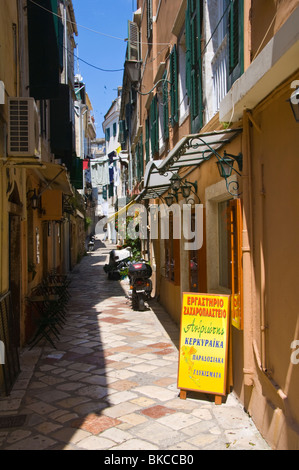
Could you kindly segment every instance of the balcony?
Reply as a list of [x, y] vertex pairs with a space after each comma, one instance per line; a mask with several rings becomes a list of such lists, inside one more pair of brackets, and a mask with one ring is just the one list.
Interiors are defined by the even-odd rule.
[[213, 87], [213, 100], [214, 98], [213, 107], [213, 114], [215, 114], [219, 111], [220, 103], [226, 95], [228, 90], [227, 81], [227, 63], [228, 59], [227, 48], [227, 35], [220, 45], [216, 52], [212, 61]]

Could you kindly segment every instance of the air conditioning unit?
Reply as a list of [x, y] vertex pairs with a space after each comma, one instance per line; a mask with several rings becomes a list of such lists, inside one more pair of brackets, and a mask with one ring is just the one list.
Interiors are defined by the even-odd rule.
[[9, 157], [17, 157], [41, 159], [40, 144], [40, 133], [39, 116], [37, 107], [34, 98], [8, 98], [8, 143], [7, 152]]

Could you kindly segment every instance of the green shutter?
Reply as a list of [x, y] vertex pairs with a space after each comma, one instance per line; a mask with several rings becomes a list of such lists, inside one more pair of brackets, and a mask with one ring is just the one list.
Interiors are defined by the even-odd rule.
[[102, 196], [105, 201], [106, 199], [107, 201], [107, 185], [105, 185], [104, 187], [103, 185]]
[[186, 28], [186, 86], [190, 104], [191, 122], [191, 132], [194, 133], [198, 132], [202, 128], [203, 122], [203, 111], [202, 88], [202, 68], [201, 45], [201, 0], [188, 0], [185, 28]]
[[163, 77], [163, 85], [162, 89], [163, 97], [163, 136], [164, 140], [168, 139], [169, 137], [169, 129], [168, 125], [169, 119], [169, 113], [168, 98], [169, 94], [168, 93], [168, 88], [167, 73], [165, 70]]
[[191, 92], [191, 39], [190, 18], [190, 9], [188, 5], [188, 7], [186, 11], [185, 21], [186, 39], [186, 85], [187, 93], [190, 100], [192, 95]]
[[143, 135], [141, 134], [140, 138], [137, 145], [136, 146], [135, 156], [136, 160], [137, 174], [136, 172], [137, 180], [140, 182], [144, 174], [144, 164], [143, 145]]
[[124, 120], [120, 120], [119, 123], [119, 141], [121, 144], [125, 143], [125, 122]]
[[177, 52], [175, 44], [174, 46], [170, 56], [170, 67], [171, 97], [171, 120], [173, 127], [178, 121], [178, 82], [177, 59]]
[[147, 118], [145, 124], [146, 133], [145, 142], [146, 159], [146, 163], [148, 163], [150, 159], [150, 147], [149, 142], [150, 144], [150, 133], [149, 129], [150, 123], [149, 118]]
[[230, 89], [233, 84], [244, 72], [244, 0], [233, 0], [231, 4], [229, 15], [229, 23], [228, 27], [229, 35], [228, 60], [228, 89]]
[[143, 144], [143, 134], [141, 134], [139, 142], [139, 147], [140, 163], [140, 167], [141, 177], [143, 177], [144, 173], [144, 161]]
[[152, 157], [154, 158], [155, 153], [158, 152], [159, 148], [159, 129], [158, 110], [157, 95], [155, 95], [152, 101], [150, 109], [150, 120], [151, 124], [150, 129], [151, 147]]
[[75, 156], [72, 160], [71, 164], [70, 179], [72, 185], [77, 189], [83, 189], [83, 160]]

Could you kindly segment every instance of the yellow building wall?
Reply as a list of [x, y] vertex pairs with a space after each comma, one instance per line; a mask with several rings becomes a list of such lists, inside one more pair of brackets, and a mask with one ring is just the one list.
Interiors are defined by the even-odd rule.
[[257, 373], [249, 402], [249, 409], [260, 429], [273, 447], [283, 449], [299, 449], [299, 413], [298, 402], [299, 376], [299, 365], [294, 365], [291, 361], [291, 343], [295, 340], [299, 340], [299, 322], [297, 301], [299, 256], [298, 243], [299, 217], [299, 202], [297, 178], [299, 171], [298, 149], [299, 145], [299, 125], [295, 120], [288, 101], [292, 92], [291, 84], [294, 79], [299, 79], [299, 74], [288, 80], [255, 109], [252, 115], [261, 130], [251, 127], [251, 149], [253, 209], [253, 239], [251, 243], [253, 250], [255, 297], [253, 324], [253, 343]]

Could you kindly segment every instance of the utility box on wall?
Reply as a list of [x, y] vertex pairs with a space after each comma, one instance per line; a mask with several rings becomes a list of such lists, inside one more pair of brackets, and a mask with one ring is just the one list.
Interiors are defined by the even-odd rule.
[[42, 194], [41, 199], [42, 215], [41, 220], [53, 220], [58, 221], [62, 219], [63, 215], [63, 199], [61, 190], [47, 190]]

